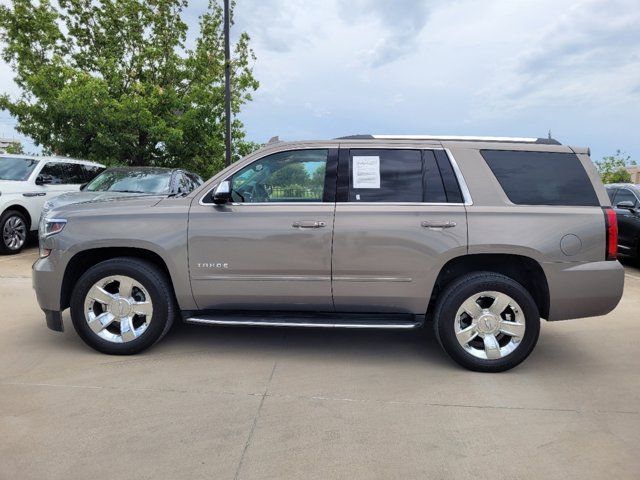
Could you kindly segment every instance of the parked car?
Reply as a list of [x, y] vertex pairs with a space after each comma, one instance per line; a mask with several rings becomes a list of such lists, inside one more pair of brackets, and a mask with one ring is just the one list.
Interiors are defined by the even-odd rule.
[[78, 191], [81, 185], [91, 180], [104, 169], [103, 165], [97, 163], [58, 157], [54, 157], [2, 154], [0, 158], [0, 254], [18, 253], [24, 246], [29, 232], [37, 230], [43, 204], [50, 198], [67, 192]]
[[615, 209], [617, 217], [619, 233], [618, 240], [619, 253], [625, 255], [640, 259], [640, 185], [628, 184], [609, 184], [605, 186], [611, 202]]
[[73, 192], [56, 197], [45, 204], [44, 208], [45, 212], [63, 205], [82, 202], [106, 200], [128, 196], [151, 195], [169, 196], [174, 195], [185, 195], [201, 185], [204, 181], [196, 174], [180, 169], [174, 169], [154, 167], [114, 167], [104, 171], [82, 187], [80, 192]]
[[545, 139], [358, 136], [317, 142], [273, 142], [224, 170], [189, 195], [178, 198], [128, 198], [121, 201], [67, 205], [50, 211], [41, 225], [41, 257], [33, 266], [33, 285], [50, 329], [63, 330], [62, 311], [70, 307], [74, 328], [88, 345], [107, 354], [133, 354], [147, 349], [167, 333], [176, 315], [189, 323], [212, 325], [397, 329], [416, 329], [432, 322], [438, 340], [450, 356], [461, 365], [479, 371], [502, 371], [516, 366], [530, 354], [538, 339], [541, 318], [551, 321], [607, 314], [617, 305], [623, 292], [624, 269], [616, 260], [616, 217], [586, 148], [573, 148]]

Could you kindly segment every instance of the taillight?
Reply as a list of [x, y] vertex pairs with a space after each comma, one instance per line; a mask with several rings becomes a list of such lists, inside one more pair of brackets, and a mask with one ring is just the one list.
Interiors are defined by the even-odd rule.
[[616, 260], [617, 256], [618, 234], [617, 216], [615, 210], [610, 207], [603, 207], [606, 225], [606, 260]]

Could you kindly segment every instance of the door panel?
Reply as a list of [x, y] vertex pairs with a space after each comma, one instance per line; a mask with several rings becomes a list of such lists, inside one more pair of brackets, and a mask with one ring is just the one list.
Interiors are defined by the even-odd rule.
[[[293, 205], [238, 205], [218, 206], [193, 204], [189, 224], [189, 264], [193, 294], [200, 309], [261, 309], [284, 310], [332, 310], [330, 277], [331, 239], [335, 204]], [[318, 228], [301, 228], [293, 226], [295, 222], [322, 222], [326, 226]]]
[[[333, 266], [333, 292], [336, 311], [355, 312], [407, 312], [417, 314], [426, 314], [430, 292], [442, 265], [450, 258], [466, 253], [467, 241], [466, 215], [464, 205], [451, 206], [368, 204], [338, 204], [336, 208]], [[422, 226], [423, 222], [429, 222], [433, 225], [453, 222], [456, 226], [444, 228]]]
[[189, 264], [192, 289], [196, 302], [201, 309], [217, 309], [319, 311], [333, 311], [331, 292], [331, 253], [335, 203], [335, 185], [337, 158], [337, 149], [302, 149], [275, 153], [255, 160], [229, 176], [233, 202], [222, 206], [193, 201], [189, 222]]
[[[466, 213], [459, 187], [444, 150], [388, 149], [365, 149], [341, 149], [332, 264], [334, 305], [337, 311], [350, 312], [387, 312], [425, 314], [433, 285], [442, 265], [451, 258], [467, 253], [467, 230]], [[362, 188], [358, 176], [376, 179]]]

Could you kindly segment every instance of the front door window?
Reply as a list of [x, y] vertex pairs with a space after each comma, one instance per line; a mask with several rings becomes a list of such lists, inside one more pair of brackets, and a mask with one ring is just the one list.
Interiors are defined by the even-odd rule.
[[328, 151], [324, 149], [317, 150], [302, 150], [282, 152], [267, 156], [247, 166], [236, 173], [231, 180], [233, 202], [238, 203], [305, 202], [323, 202], [325, 175]]

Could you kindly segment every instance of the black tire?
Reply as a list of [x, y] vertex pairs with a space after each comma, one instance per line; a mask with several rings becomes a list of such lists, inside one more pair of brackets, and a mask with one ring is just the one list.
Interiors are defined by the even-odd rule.
[[[540, 320], [538, 308], [530, 293], [519, 283], [508, 277], [494, 272], [477, 272], [465, 275], [452, 282], [444, 289], [437, 302], [434, 314], [434, 328], [436, 337], [443, 348], [452, 359], [462, 366], [473, 371], [486, 372], [499, 372], [508, 370], [515, 367], [527, 358], [534, 348], [538, 340], [540, 328]], [[464, 349], [456, 337], [454, 324], [457, 311], [465, 301], [474, 295], [486, 291], [493, 291], [508, 294], [520, 307], [524, 316], [526, 327], [524, 334], [517, 348], [506, 356], [498, 359], [490, 359], [478, 358]]]
[[[0, 215], [0, 253], [10, 255], [19, 253], [25, 246], [29, 238], [29, 223], [25, 216], [20, 212], [16, 210], [7, 210]], [[13, 218], [18, 218], [24, 226], [25, 230], [25, 235], [24, 242], [17, 248], [12, 248], [5, 242], [4, 233], [5, 225]]]
[[[71, 297], [71, 316], [75, 330], [85, 343], [99, 352], [115, 355], [130, 355], [140, 353], [153, 345], [163, 338], [171, 328], [176, 311], [173, 291], [166, 274], [153, 264], [149, 262], [135, 258], [125, 257], [120, 257], [104, 261], [92, 267], [79, 278], [73, 289]], [[101, 338], [89, 327], [84, 309], [85, 297], [94, 284], [104, 278], [113, 275], [125, 275], [139, 282], [149, 293], [153, 307], [153, 315], [146, 330], [137, 338], [125, 343], [115, 343]]]

